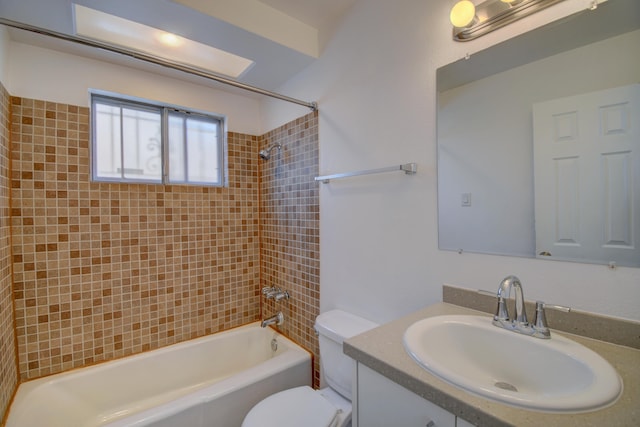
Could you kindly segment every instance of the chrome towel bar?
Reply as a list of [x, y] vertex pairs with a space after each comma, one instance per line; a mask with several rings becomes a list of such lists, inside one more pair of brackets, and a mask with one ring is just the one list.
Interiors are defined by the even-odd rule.
[[315, 181], [320, 181], [325, 184], [329, 182], [334, 179], [339, 179], [346, 178], [363, 175], [374, 174], [396, 171], [404, 171], [408, 175], [412, 175], [417, 173], [417, 164], [415, 163], [400, 164], [402, 165], [375, 169], [355, 171], [336, 174], [331, 175], [319, 176], [315, 177]]

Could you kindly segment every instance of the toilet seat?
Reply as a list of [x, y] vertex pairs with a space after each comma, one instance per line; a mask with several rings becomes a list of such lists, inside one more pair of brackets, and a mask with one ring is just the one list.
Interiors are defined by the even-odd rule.
[[338, 409], [319, 393], [308, 386], [302, 386], [283, 391], [269, 396], [254, 406], [244, 419], [242, 427], [335, 427], [338, 421]]

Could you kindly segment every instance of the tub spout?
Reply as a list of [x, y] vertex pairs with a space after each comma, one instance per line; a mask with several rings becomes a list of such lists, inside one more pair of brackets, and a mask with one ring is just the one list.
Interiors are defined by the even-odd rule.
[[283, 324], [284, 320], [284, 317], [282, 312], [278, 312], [278, 313], [268, 318], [263, 320], [261, 323], [261, 327], [264, 328], [270, 325], [279, 325]]

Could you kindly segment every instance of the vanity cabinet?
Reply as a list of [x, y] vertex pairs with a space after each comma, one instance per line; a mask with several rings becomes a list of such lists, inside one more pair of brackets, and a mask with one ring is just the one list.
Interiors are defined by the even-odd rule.
[[426, 400], [383, 376], [375, 371], [360, 363], [357, 363], [354, 399], [353, 427], [472, 427], [471, 424], [461, 419], [457, 420], [455, 415]]
[[460, 418], [456, 418], [456, 427], [475, 427], [474, 425], [467, 421]]

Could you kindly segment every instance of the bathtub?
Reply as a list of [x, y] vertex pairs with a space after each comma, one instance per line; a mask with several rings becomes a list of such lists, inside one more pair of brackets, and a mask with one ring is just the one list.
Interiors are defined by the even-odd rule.
[[19, 386], [7, 419], [6, 427], [113, 427], [148, 426], [159, 427], [240, 426], [245, 414], [258, 402], [270, 394], [299, 385], [311, 385], [311, 357], [309, 353], [270, 328], [261, 329], [259, 323], [249, 325], [140, 354], [23, 383]]

